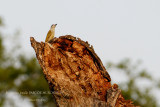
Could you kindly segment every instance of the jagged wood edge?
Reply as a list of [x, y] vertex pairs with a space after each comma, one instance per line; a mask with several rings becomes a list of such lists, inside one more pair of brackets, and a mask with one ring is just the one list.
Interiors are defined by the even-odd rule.
[[[42, 63], [43, 63], [43, 59], [42, 61], [40, 57], [43, 57], [41, 56], [43, 52], [44, 51], [40, 49], [42, 49], [43, 46], [44, 48], [45, 43], [41, 42], [41, 43], [36, 41], [33, 37], [30, 37], [31, 46], [32, 46], [35, 51], [36, 55], [36, 56], [41, 67], [43, 71], [44, 78], [46, 79], [49, 86], [49, 88], [51, 92], [51, 94], [54, 90], [53, 89], [53, 85], [49, 82], [51, 81], [47, 79], [51, 79], [51, 77], [52, 76], [48, 75], [48, 73], [47, 73], [45, 68]], [[54, 102], [57, 106], [58, 107], [58, 104], [54, 95], [56, 93], [54, 93], [52, 94], [54, 99], [53, 100]], [[46, 76], [50, 76], [49, 78], [46, 78]]]
[[[81, 44], [87, 47], [87, 48], [92, 54], [97, 61], [99, 61], [99, 65], [100, 64], [102, 68], [101, 68], [103, 72], [102, 72], [104, 77], [106, 78], [106, 76], [108, 80], [111, 80], [109, 75], [108, 73], [104, 67], [101, 61], [94, 51], [93, 47], [88, 44], [88, 42], [85, 42], [78, 38], [74, 37], [70, 35], [65, 35], [67, 36], [62, 36], [58, 38], [55, 38], [48, 42], [51, 43], [59, 39], [60, 38], [65, 38], [71, 40], [76, 41]], [[110, 107], [114, 107], [117, 101], [120, 94], [121, 94], [121, 90], [119, 89], [115, 89], [112, 87], [108, 90], [107, 91], [107, 100], [106, 104], [108, 104], [105, 106]], [[37, 50], [42, 49], [42, 47], [46, 44], [43, 42], [40, 43], [38, 42], [32, 37], [30, 37], [31, 45], [34, 49], [36, 53], [36, 55], [39, 61], [39, 63], [41, 66], [44, 72], [44, 77], [46, 78], [47, 72], [44, 71], [46, 71], [45, 68], [42, 63], [43, 62], [40, 58], [41, 53], [37, 53], [39, 52], [43, 52], [43, 50], [39, 51]], [[47, 81], [50, 82], [47, 79], [46, 79]], [[47, 83], [49, 84], [51, 83]], [[108, 77], [109, 76], [109, 79]], [[56, 103], [57, 105], [57, 102]]]

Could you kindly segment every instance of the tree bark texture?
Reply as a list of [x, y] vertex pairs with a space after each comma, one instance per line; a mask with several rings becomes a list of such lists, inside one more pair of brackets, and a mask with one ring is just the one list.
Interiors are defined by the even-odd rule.
[[56, 100], [57, 106], [64, 107], [135, 107], [130, 100], [125, 100], [121, 94], [121, 91], [116, 84], [112, 85], [111, 84], [111, 79], [108, 73], [102, 63], [100, 59], [96, 54], [94, 51], [93, 47], [88, 44], [88, 42], [85, 42], [78, 38], [74, 37], [70, 35], [65, 35], [67, 36], [62, 36], [58, 38], [55, 38], [50, 41], [46, 43], [42, 42], [40, 43], [36, 41], [33, 37], [30, 38], [31, 44], [35, 51], [38, 61], [40, 65], [43, 70], [44, 75], [49, 85], [51, 91]]

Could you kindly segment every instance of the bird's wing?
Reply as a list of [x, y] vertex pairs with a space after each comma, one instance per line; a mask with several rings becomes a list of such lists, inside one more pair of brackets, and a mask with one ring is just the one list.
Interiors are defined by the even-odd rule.
[[48, 41], [51, 35], [51, 30], [49, 30], [46, 37], [45, 42], [49, 42]]

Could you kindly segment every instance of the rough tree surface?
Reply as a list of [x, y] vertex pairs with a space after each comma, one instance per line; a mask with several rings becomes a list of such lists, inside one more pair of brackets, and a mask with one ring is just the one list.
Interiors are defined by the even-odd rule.
[[33, 37], [30, 38], [31, 44], [34, 49], [36, 53], [37, 58], [41, 67], [43, 70], [44, 75], [49, 85], [50, 89], [53, 93], [52, 93], [56, 100], [57, 106], [64, 107], [135, 107], [130, 100], [125, 100], [121, 94], [121, 91], [116, 84], [112, 85], [111, 84], [111, 80], [109, 75], [102, 63], [101, 61], [94, 51], [93, 47], [88, 44], [88, 42], [85, 42], [81, 40], [70, 35], [65, 35], [67, 36], [62, 36], [58, 38], [55, 38], [47, 43], [42, 42], [40, 43], [36, 41]]

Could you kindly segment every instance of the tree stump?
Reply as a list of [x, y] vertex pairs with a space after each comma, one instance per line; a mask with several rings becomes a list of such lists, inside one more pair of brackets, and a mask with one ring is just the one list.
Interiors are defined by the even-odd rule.
[[40, 43], [36, 41], [33, 37], [30, 38], [31, 44], [34, 49], [36, 53], [37, 58], [40, 65], [43, 70], [44, 76], [48, 83], [53, 96], [54, 96], [57, 104], [57, 106], [64, 107], [135, 107], [130, 100], [125, 100], [121, 94], [121, 91], [116, 84], [112, 85], [111, 84], [111, 79], [108, 73], [102, 63], [100, 59], [96, 54], [94, 51], [93, 47], [88, 44], [88, 42], [85, 42], [78, 38], [74, 37], [70, 35], [65, 35], [67, 36], [62, 36], [58, 38], [55, 37], [55, 38], [47, 43], [42, 42]]

